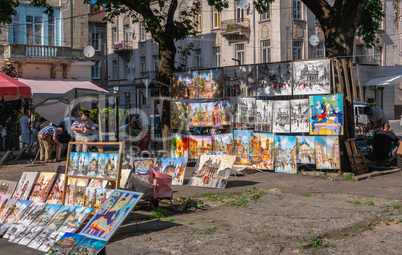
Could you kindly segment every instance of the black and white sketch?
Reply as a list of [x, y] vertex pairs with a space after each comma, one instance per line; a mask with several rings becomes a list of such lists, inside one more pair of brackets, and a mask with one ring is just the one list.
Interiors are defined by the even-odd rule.
[[322, 94], [330, 94], [330, 81], [331, 83], [330, 74], [330, 59], [323, 59], [325, 60], [302, 61], [293, 63], [293, 95], [299, 95]]
[[271, 96], [288, 95], [292, 95], [292, 66], [291, 62], [285, 62], [281, 63], [277, 63], [263, 64], [258, 66], [258, 96]]
[[274, 101], [273, 106], [273, 125], [272, 123], [273, 129], [273, 133], [290, 133], [290, 105], [288, 100], [277, 100], [279, 101]]
[[227, 67], [223, 68], [224, 79], [225, 85], [225, 97], [243, 97], [256, 96], [257, 90], [256, 86], [257, 84], [257, 70], [256, 66], [236, 66], [234, 67]]
[[290, 100], [291, 116], [291, 131], [292, 133], [296, 133], [309, 132], [309, 100], [307, 99], [297, 99], [295, 100]]
[[244, 124], [248, 126], [254, 126], [255, 119], [256, 99], [254, 98], [232, 98], [234, 97], [230, 98], [231, 111], [233, 120], [232, 122], [236, 123], [240, 123]]
[[272, 131], [272, 116], [273, 108], [272, 110], [273, 101], [269, 100], [256, 100], [256, 111], [255, 116], [256, 120], [255, 125], [255, 131], [259, 131], [270, 132]]

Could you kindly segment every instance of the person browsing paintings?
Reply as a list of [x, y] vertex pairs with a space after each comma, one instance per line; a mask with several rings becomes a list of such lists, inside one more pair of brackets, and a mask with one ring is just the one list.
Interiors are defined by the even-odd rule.
[[385, 123], [389, 124], [388, 118], [386, 116], [384, 112], [381, 108], [375, 107], [366, 106], [363, 110], [364, 114], [366, 114], [368, 118], [369, 122], [369, 123], [366, 128], [366, 131], [373, 130], [373, 132], [376, 132], [380, 130]]
[[373, 141], [373, 155], [377, 162], [377, 166], [382, 166], [383, 163], [385, 163], [385, 166], [390, 166], [391, 161], [396, 157], [396, 152], [395, 154], [392, 150], [392, 144], [397, 145], [401, 144], [401, 140], [391, 131], [390, 130], [390, 126], [388, 123], [384, 123], [380, 131], [379, 131], [374, 134]]
[[62, 145], [57, 139], [57, 135], [61, 134], [63, 131], [63, 127], [47, 126], [40, 130], [38, 134], [38, 138], [40, 146], [40, 160], [44, 162], [51, 162], [52, 144], [57, 144], [58, 146], [62, 146]]
[[[74, 132], [76, 136], [76, 142], [89, 142], [89, 138], [90, 132], [94, 131], [95, 127], [93, 122], [89, 117], [90, 114], [88, 110], [86, 110], [82, 113], [82, 117], [76, 119], [72, 125], [72, 129]], [[76, 151], [79, 152], [88, 152], [88, 145], [84, 144], [77, 144], [76, 147]]]

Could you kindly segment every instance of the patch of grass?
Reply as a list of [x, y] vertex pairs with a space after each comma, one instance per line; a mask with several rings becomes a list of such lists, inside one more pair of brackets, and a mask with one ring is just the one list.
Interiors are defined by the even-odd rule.
[[147, 216], [147, 219], [153, 219], [158, 218], [158, 219], [166, 217], [168, 215], [169, 211], [166, 209], [158, 207], [157, 209], [156, 207], [156, 211], [153, 211], [149, 213], [151, 214]]
[[346, 174], [347, 173], [342, 173], [341, 177], [345, 180], [354, 181], [355, 181], [354, 176], [356, 175], [352, 173]]
[[356, 204], [360, 204], [358, 205], [362, 204], [360, 201], [347, 201], [345, 202]]
[[305, 192], [307, 193], [302, 194], [302, 196], [308, 197], [312, 196], [311, 193]]
[[245, 192], [247, 194], [251, 194], [252, 192], [252, 190], [250, 189], [246, 189]]
[[262, 196], [259, 194], [253, 194], [251, 197], [251, 199], [255, 200], [259, 198], [260, 197]]
[[182, 196], [174, 200], [174, 202], [178, 202], [179, 204], [177, 208], [178, 211], [194, 211], [197, 209], [208, 207], [208, 206], [203, 200], [192, 197], [186, 197]]
[[369, 201], [365, 201], [363, 204], [363, 205], [367, 205], [371, 206], [375, 204], [374, 203], [372, 200], [367, 200]]
[[199, 195], [202, 197], [211, 198], [223, 195], [219, 192], [209, 192], [211, 193], [206, 193]]
[[301, 247], [304, 245], [304, 240], [302, 238], [298, 238], [298, 246]]
[[237, 200], [231, 201], [230, 200], [229, 205], [236, 206], [244, 206], [250, 201], [248, 200], [244, 197], [241, 197]]
[[314, 248], [318, 248], [323, 245], [326, 246], [330, 246], [329, 242], [324, 241], [323, 239], [315, 236], [314, 234], [314, 230], [312, 229], [311, 228], [309, 235], [309, 239], [311, 242], [312, 247]]
[[395, 209], [399, 209], [401, 207], [399, 203], [394, 203], [396, 204], [387, 205], [387, 207], [391, 207]]
[[170, 217], [165, 220], [169, 222], [173, 222], [176, 220], [172, 217]]
[[218, 228], [216, 225], [215, 227], [211, 228], [209, 228], [201, 229], [201, 231], [215, 232]]
[[373, 179], [373, 177], [371, 176], [369, 176], [365, 179]]
[[358, 224], [358, 225], [353, 226], [353, 229], [362, 228], [363, 228], [363, 225]]
[[197, 223], [191, 222], [189, 222], [188, 225], [195, 225]]
[[399, 221], [399, 223], [402, 223], [402, 218], [400, 218]]

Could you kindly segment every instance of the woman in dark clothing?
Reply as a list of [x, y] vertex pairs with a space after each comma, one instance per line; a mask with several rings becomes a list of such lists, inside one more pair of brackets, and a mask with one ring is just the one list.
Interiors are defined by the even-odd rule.
[[7, 136], [3, 137], [3, 147], [6, 152], [10, 150], [12, 150], [13, 144], [12, 138], [11, 121], [11, 116], [8, 116], [4, 124], [4, 128], [6, 129], [6, 135]]

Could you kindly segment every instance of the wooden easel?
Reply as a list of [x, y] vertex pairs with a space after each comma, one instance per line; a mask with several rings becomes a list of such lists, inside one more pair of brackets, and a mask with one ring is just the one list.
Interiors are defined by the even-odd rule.
[[15, 149], [14, 147], [11, 151], [7, 151], [5, 155], [4, 155], [2, 159], [0, 159], [0, 165], [1, 165], [7, 160], [12, 157], [13, 153]]
[[349, 159], [353, 172], [358, 175], [363, 174], [368, 172], [368, 170], [364, 154], [362, 152], [358, 152], [356, 148], [355, 142], [356, 138], [352, 138], [350, 139], [346, 139], [345, 142], [346, 151], [347, 151]]

